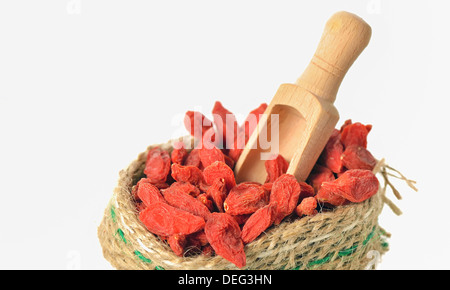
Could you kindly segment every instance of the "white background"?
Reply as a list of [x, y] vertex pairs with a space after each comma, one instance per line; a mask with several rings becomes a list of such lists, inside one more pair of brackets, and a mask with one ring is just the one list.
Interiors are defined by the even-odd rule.
[[96, 231], [121, 170], [149, 145], [162, 142], [186, 132], [174, 122], [188, 110], [197, 109], [209, 115], [215, 100], [219, 100], [241, 118], [262, 102], [269, 102], [280, 84], [294, 81], [305, 68], [314, 52], [326, 20], [335, 12], [345, 10], [358, 14], [373, 27], [371, 43], [352, 67], [343, 82], [335, 104], [341, 115], [340, 125], [346, 118], [373, 125], [369, 138], [369, 150], [378, 158], [385, 157], [388, 163], [417, 181], [418, 193], [396, 182], [404, 199], [396, 202], [405, 214], [397, 218], [386, 206], [380, 218], [380, 224], [392, 234], [389, 250], [378, 269], [449, 269], [450, 251], [449, 203], [449, 95], [448, 90], [450, 57], [448, 1], [375, 0], [319, 1], [151, 1], [75, 0], [31, 1], [0, 1], [0, 269], [112, 269], [103, 258]]

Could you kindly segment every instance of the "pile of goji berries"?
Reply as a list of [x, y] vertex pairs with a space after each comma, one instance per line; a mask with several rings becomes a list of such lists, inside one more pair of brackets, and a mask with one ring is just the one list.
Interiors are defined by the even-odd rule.
[[[299, 181], [292, 175], [286, 174], [289, 164], [281, 155], [274, 156], [272, 160], [265, 161], [267, 176], [266, 183], [244, 182], [236, 185], [233, 167], [243, 148], [236, 144], [245, 144], [255, 128], [255, 122], [246, 122], [240, 127], [233, 114], [223, 107], [220, 102], [216, 102], [213, 111], [214, 121], [210, 121], [202, 113], [189, 111], [185, 117], [185, 125], [190, 134], [200, 141], [196, 147], [190, 151], [183, 147], [183, 142], [176, 143], [171, 153], [160, 148], [154, 148], [149, 151], [144, 172], [145, 176], [133, 187], [132, 194], [135, 198], [140, 219], [149, 231], [166, 241], [175, 254], [180, 256], [201, 254], [208, 255], [219, 255], [241, 268], [247, 263], [243, 245], [250, 243], [270, 227], [280, 224], [284, 219], [314, 215], [325, 209], [354, 202], [361, 202], [373, 196], [378, 190], [379, 183], [372, 171], [377, 161], [367, 149], [367, 136], [372, 126], [346, 121], [340, 130], [335, 129], [312, 172], [306, 182]], [[262, 104], [248, 115], [246, 121], [252, 119], [258, 121], [266, 108], [267, 104]], [[218, 140], [231, 144], [231, 148], [221, 150], [217, 145]]]

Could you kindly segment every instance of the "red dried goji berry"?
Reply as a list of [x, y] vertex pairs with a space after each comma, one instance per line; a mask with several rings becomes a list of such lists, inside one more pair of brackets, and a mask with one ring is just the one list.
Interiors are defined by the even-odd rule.
[[132, 188], [131, 194], [134, 198], [136, 201], [140, 201], [140, 199], [138, 195], [137, 194], [140, 184], [146, 183], [150, 183], [150, 181], [146, 178], [141, 178]]
[[209, 129], [203, 134], [203, 135], [201, 139], [198, 140], [195, 146], [195, 149], [200, 149], [204, 147], [207, 147], [208, 149], [212, 148], [220, 143], [221, 140], [216, 140], [216, 133], [214, 128], [213, 127]]
[[149, 231], [160, 236], [168, 236], [176, 234], [190, 234], [198, 231], [204, 228], [205, 222], [203, 218], [192, 214], [183, 210], [178, 209], [165, 203], [155, 203], [150, 205], [139, 214], [139, 218]]
[[269, 204], [259, 209], [249, 217], [249, 218], [245, 223], [242, 230], [241, 237], [244, 243], [247, 244], [251, 242], [255, 239], [264, 231], [271, 226], [275, 218], [276, 206], [275, 204]]
[[179, 209], [181, 209], [188, 212], [201, 217], [207, 220], [210, 213], [209, 209], [199, 200], [192, 196], [188, 194], [181, 192], [173, 190], [165, 190], [164, 193], [164, 197], [168, 204]]
[[240, 185], [256, 185], [261, 186], [263, 185], [257, 182], [251, 181], [243, 181], [245, 182], [241, 182]]
[[213, 115], [213, 119], [216, 126], [218, 132], [223, 141], [225, 141], [225, 148], [229, 148], [234, 145], [234, 141], [237, 135], [238, 129], [238, 124], [236, 118], [233, 113], [228, 110], [218, 101], [216, 101], [212, 111]]
[[303, 199], [300, 204], [296, 207], [296, 212], [299, 217], [306, 215], [310, 216], [318, 213], [317, 208], [317, 202], [316, 198], [312, 197], [308, 197], [304, 199]]
[[215, 206], [219, 212], [224, 212], [223, 205], [224, 202], [227, 196], [227, 188], [226, 188], [224, 179], [217, 178], [211, 185], [207, 190], [206, 193], [212, 200]]
[[357, 203], [361, 202], [371, 197], [378, 192], [379, 184], [378, 180], [374, 174], [369, 170], [352, 169], [346, 171], [338, 178], [332, 182], [326, 182], [322, 184], [322, 189], [330, 192], [334, 194], [342, 197], [352, 202]]
[[301, 189], [299, 184], [294, 176], [289, 174], [283, 174], [273, 183], [272, 190], [270, 196], [270, 204], [275, 204], [276, 208], [274, 218], [274, 222], [277, 226], [281, 221], [281, 220], [293, 212], [295, 208], [298, 203], [299, 198]]
[[301, 191], [300, 192], [299, 201], [300, 201], [305, 198], [311, 197], [315, 195], [315, 191], [313, 187], [305, 182], [299, 182], [300, 187]]
[[343, 144], [341, 142], [341, 135], [339, 130], [335, 129], [333, 132], [320, 156], [319, 161], [321, 164], [328, 168], [335, 173], [339, 173], [343, 171], [343, 167], [341, 159], [341, 156], [344, 150]]
[[165, 201], [162, 195], [161, 194], [159, 189], [150, 183], [141, 183], [139, 187], [137, 193], [138, 196], [141, 201], [147, 206], [151, 204], [161, 202], [165, 203]]
[[192, 166], [199, 167], [201, 163], [200, 157], [200, 153], [199, 149], [193, 149], [188, 155], [184, 163], [185, 166]]
[[224, 179], [227, 189], [228, 191], [236, 185], [235, 177], [232, 169], [227, 165], [223, 162], [217, 161], [207, 167], [203, 170], [204, 179], [206, 183], [210, 185], [217, 179]]
[[200, 192], [206, 193], [208, 190], [210, 186], [211, 185], [207, 184], [204, 180], [200, 182], [197, 186], [199, 188]]
[[171, 168], [171, 174], [174, 179], [175, 180], [181, 182], [188, 182], [195, 185], [199, 184], [203, 179], [203, 174], [201, 170], [197, 167], [191, 166], [185, 166], [178, 164], [173, 164]]
[[273, 155], [273, 159], [267, 160], [265, 161], [265, 165], [266, 171], [268, 175], [266, 181], [265, 180], [266, 183], [271, 182], [273, 182], [279, 177], [287, 172], [289, 165], [289, 163], [279, 154], [274, 156]]
[[347, 146], [345, 150], [342, 154], [341, 158], [343, 165], [348, 169], [360, 169], [373, 170], [373, 169], [377, 163], [377, 161], [369, 151], [365, 148], [361, 146], [355, 145]]
[[249, 218], [252, 214], [245, 214], [241, 215], [232, 215], [232, 216], [236, 221], [239, 225], [241, 225], [245, 224], [245, 223]]
[[191, 135], [192, 136], [200, 139], [207, 130], [213, 127], [213, 123], [201, 113], [199, 112], [189, 111], [185, 113], [184, 124], [186, 128]]
[[372, 127], [371, 125], [364, 125], [358, 122], [356, 123], [350, 124], [344, 127], [341, 134], [341, 141], [345, 148], [352, 145], [356, 145], [361, 146], [365, 148], [367, 148], [367, 138], [368, 134]]
[[240, 156], [245, 146], [246, 142], [245, 137], [245, 133], [243, 130], [239, 130], [235, 139], [233, 145], [228, 151], [228, 155], [232, 160], [236, 162]]
[[333, 173], [329, 168], [316, 164], [313, 169], [308, 178], [307, 177], [307, 182], [313, 187], [316, 193], [319, 191], [323, 182], [329, 182], [335, 180], [335, 177]]
[[155, 147], [148, 152], [147, 159], [144, 171], [144, 173], [147, 177], [151, 183], [164, 183], [167, 179], [167, 177], [170, 171], [171, 159], [168, 152], [158, 147]]
[[274, 182], [268, 182], [270, 183], [265, 183], [262, 185], [265, 190], [270, 193], [272, 189], [273, 183]]
[[205, 231], [207, 239], [216, 253], [240, 268], [244, 267], [246, 263], [246, 256], [244, 250], [244, 245], [241, 238], [241, 231], [239, 226], [232, 216], [226, 213], [212, 213], [205, 226]]
[[178, 256], [182, 257], [184, 252], [184, 249], [186, 245], [186, 236], [181, 234], [176, 234], [169, 236], [168, 241], [170, 247], [174, 253]]
[[[163, 189], [167, 189], [170, 185], [166, 182], [162, 183], [152, 183], [154, 186], [161, 190]], [[169, 179], [169, 176], [168, 177]]]
[[164, 190], [162, 190], [160, 191], [164, 194], [168, 191], [174, 191], [172, 192], [182, 193], [190, 195], [194, 197], [196, 197], [200, 194], [200, 190], [195, 186], [190, 183], [186, 182], [175, 182], [171, 184], [170, 187]]
[[266, 205], [269, 201], [269, 194], [261, 185], [252, 183], [242, 183], [232, 188], [224, 202], [224, 208], [225, 212], [232, 215], [236, 215], [249, 214], [254, 212], [260, 208]]
[[224, 155], [220, 149], [211, 144], [209, 148], [206, 148], [209, 146], [203, 146], [200, 150], [200, 159], [203, 166], [205, 168], [213, 163], [217, 161], [224, 162], [225, 162], [225, 158]]
[[227, 155], [224, 155], [225, 163], [232, 169], [234, 168], [235, 162], [232, 158]]
[[229, 149], [229, 154], [228, 152], [229, 157], [235, 161], [237, 161], [241, 154], [251, 135], [255, 129], [260, 120], [261, 116], [265, 111], [268, 105], [264, 103], [257, 108], [250, 112], [246, 118], [242, 126], [240, 126], [238, 130], [234, 140], [233, 147]]
[[244, 124], [240, 127], [244, 130], [245, 134], [245, 142], [246, 144], [250, 136], [256, 128], [257, 124], [258, 124], [261, 117], [264, 113], [267, 108], [268, 105], [266, 103], [262, 103], [259, 107], [251, 111], [244, 121]]
[[187, 236], [187, 241], [188, 241], [187, 245], [190, 247], [194, 247], [201, 248], [201, 247], [206, 245], [209, 244], [208, 239], [207, 241], [206, 235], [204, 230], [200, 230], [200, 231], [193, 233]]
[[210, 212], [212, 212], [214, 209], [213, 201], [210, 199], [209, 199], [207, 194], [206, 193], [202, 193], [196, 198], [201, 202], [207, 207]]
[[[348, 200], [337, 194], [331, 189], [325, 187], [325, 188], [321, 187], [317, 194], [316, 193], [315, 197], [317, 201], [322, 203], [327, 204], [334, 206], [339, 206], [343, 205], [348, 204]], [[328, 182], [324, 182], [325, 185]]]
[[343, 125], [342, 125], [340, 129], [340, 133], [342, 133], [342, 132], [347, 126], [352, 124], [352, 120], [350, 119], [349, 119], [345, 121]]
[[182, 142], [176, 142], [173, 146], [174, 148], [171, 154], [171, 160], [173, 164], [178, 164], [182, 165], [188, 154], [187, 150], [184, 147], [184, 143]]

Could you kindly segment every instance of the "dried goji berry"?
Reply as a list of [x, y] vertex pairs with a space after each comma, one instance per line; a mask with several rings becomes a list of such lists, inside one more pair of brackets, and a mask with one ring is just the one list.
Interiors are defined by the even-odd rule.
[[299, 198], [301, 189], [299, 183], [293, 175], [287, 174], [283, 174], [273, 183], [272, 190], [270, 196], [270, 204], [275, 204], [276, 208], [274, 218], [274, 222], [277, 226], [281, 221], [281, 220], [293, 212], [295, 208], [298, 203]]
[[356, 123], [350, 124], [346, 126], [342, 129], [341, 137], [341, 141], [345, 148], [352, 145], [363, 146], [361, 147], [367, 148], [367, 136], [372, 127], [371, 125], [364, 125], [358, 122]]
[[373, 170], [373, 169], [377, 163], [377, 161], [371, 153], [365, 148], [361, 146], [356, 145], [352, 145], [347, 147], [343, 153], [342, 152], [341, 158], [343, 165], [348, 169], [360, 169]]
[[312, 197], [308, 197], [304, 199], [303, 199], [300, 204], [296, 207], [296, 212], [299, 217], [302, 217], [303, 215], [307, 215], [309, 216], [314, 215], [318, 213], [317, 208], [317, 202], [316, 198]]
[[246, 256], [244, 250], [244, 245], [241, 238], [241, 231], [239, 226], [232, 216], [226, 213], [212, 213], [205, 226], [205, 231], [207, 239], [216, 253], [240, 268], [244, 267], [246, 263]]
[[185, 166], [178, 164], [174, 163], [176, 164], [172, 164], [171, 170], [171, 174], [174, 179], [175, 180], [181, 182], [188, 182], [195, 185], [199, 184], [203, 179], [203, 174], [201, 170], [197, 167], [191, 166]]
[[242, 183], [232, 188], [224, 202], [224, 208], [225, 212], [232, 215], [236, 215], [249, 214], [254, 212], [260, 208], [266, 205], [269, 201], [269, 194], [261, 185], [252, 183]]
[[335, 129], [333, 132], [320, 156], [319, 161], [322, 164], [333, 172], [335, 173], [339, 173], [343, 171], [343, 167], [341, 159], [341, 156], [344, 150], [343, 144], [341, 142], [341, 135], [339, 130]]
[[251, 181], [243, 181], [245, 182], [241, 182], [240, 185], [256, 185], [261, 186], [263, 185], [257, 182]]
[[203, 166], [205, 168], [213, 163], [217, 161], [224, 162], [225, 162], [225, 158], [223, 153], [222, 152], [222, 151], [213, 145], [210, 146], [212, 147], [207, 148], [207, 146], [203, 146], [200, 150], [200, 159]]
[[300, 187], [301, 191], [300, 192], [299, 201], [300, 201], [305, 198], [311, 197], [315, 195], [315, 191], [313, 187], [305, 182], [299, 182]]
[[227, 188], [226, 188], [224, 179], [218, 178], [217, 178], [209, 187], [206, 192], [206, 193], [212, 200], [215, 206], [219, 212], [224, 212], [223, 205], [224, 202], [227, 196]]
[[201, 113], [199, 112], [189, 111], [185, 113], [184, 124], [186, 128], [191, 135], [192, 136], [196, 138], [201, 138], [205, 132], [209, 129], [213, 127], [213, 123]]
[[207, 194], [206, 193], [202, 193], [196, 198], [205, 205], [208, 209], [208, 210], [212, 212], [214, 209], [213, 201], [210, 199], [209, 199]]
[[199, 183], [197, 186], [199, 188], [200, 192], [206, 193], [208, 190], [210, 186], [211, 185], [207, 184], [204, 180], [200, 182]]
[[316, 164], [313, 169], [308, 178], [307, 177], [307, 182], [313, 187], [316, 193], [319, 191], [323, 182], [329, 182], [335, 180], [335, 177], [333, 173], [329, 168]]
[[245, 146], [246, 142], [245, 137], [245, 133], [243, 130], [239, 130], [235, 139], [233, 145], [228, 151], [228, 155], [232, 160], [236, 162], [240, 156]]
[[134, 198], [136, 201], [140, 201], [140, 199], [138, 195], [137, 194], [140, 184], [146, 183], [150, 183], [150, 181], [146, 178], [141, 178], [132, 188], [131, 194]]
[[192, 214], [183, 210], [178, 209], [165, 203], [152, 203], [145, 209], [139, 213], [139, 218], [149, 231], [160, 236], [168, 236], [176, 234], [190, 234], [198, 231], [204, 228], [205, 222], [203, 218]]
[[245, 223], [249, 218], [252, 214], [245, 214], [241, 215], [232, 215], [232, 216], [236, 221], [239, 225], [241, 225], [245, 224]]
[[206, 147], [209, 149], [217, 145], [219, 145], [221, 140], [216, 140], [216, 132], [214, 127], [211, 127], [204, 133], [201, 139], [197, 140], [197, 142], [195, 146], [196, 149], [200, 149], [204, 147]]
[[272, 189], [273, 183], [274, 182], [268, 182], [270, 183], [265, 183], [262, 185], [265, 190], [270, 193]]
[[226, 148], [230, 148], [234, 143], [234, 141], [237, 135], [238, 129], [238, 124], [235, 115], [225, 108], [223, 106], [220, 101], [216, 101], [212, 111], [213, 115], [213, 119], [220, 136], [223, 138]]
[[[348, 204], [348, 200], [337, 194], [331, 189], [326, 187], [325, 188], [321, 187], [317, 194], [316, 193], [315, 197], [317, 201], [322, 203], [327, 204], [334, 206], [339, 206], [343, 205]], [[326, 184], [327, 182], [323, 183]]]
[[225, 163], [232, 169], [234, 168], [235, 162], [232, 158], [227, 155], [224, 155]]
[[178, 192], [174, 190], [165, 190], [164, 193], [164, 197], [168, 204], [179, 209], [181, 209], [188, 212], [201, 217], [207, 220], [210, 213], [209, 209], [201, 201], [190, 195], [182, 192]]
[[268, 175], [266, 181], [265, 180], [266, 183], [271, 182], [273, 182], [279, 177], [287, 172], [289, 165], [289, 163], [279, 154], [274, 156], [273, 155], [273, 159], [267, 160], [265, 161], [265, 165], [266, 171]]
[[269, 204], [259, 209], [249, 217], [249, 218], [245, 223], [242, 229], [241, 237], [244, 243], [246, 244], [251, 242], [255, 239], [264, 231], [271, 226], [275, 218], [276, 206], [275, 204]]
[[266, 103], [262, 103], [259, 107], [251, 111], [244, 121], [244, 124], [240, 127], [244, 129], [245, 135], [245, 142], [246, 144], [250, 136], [256, 128], [257, 125], [260, 119], [262, 114], [264, 114], [265, 110], [266, 110], [268, 105]]
[[322, 184], [322, 189], [330, 192], [334, 194], [342, 197], [352, 202], [357, 203], [361, 202], [371, 197], [378, 192], [379, 184], [378, 180], [371, 170], [352, 169], [346, 171], [338, 178], [332, 182], [326, 182]]
[[170, 187], [164, 190], [162, 190], [160, 191], [164, 194], [168, 191], [174, 191], [172, 192], [182, 193], [190, 195], [194, 197], [196, 197], [200, 194], [200, 190], [195, 186], [190, 183], [186, 182], [175, 182], [171, 184]]
[[229, 149], [228, 155], [235, 161], [237, 161], [241, 154], [251, 135], [255, 129], [262, 115], [265, 111], [268, 105], [264, 103], [257, 108], [250, 112], [246, 119], [244, 121], [243, 125], [239, 128], [233, 144], [233, 147]]
[[182, 142], [177, 142], [174, 144], [174, 148], [171, 154], [171, 160], [173, 164], [178, 164], [182, 165], [184, 161], [188, 154], [187, 150], [184, 147], [184, 143]]
[[161, 194], [159, 189], [150, 183], [141, 183], [139, 187], [137, 193], [138, 196], [141, 201], [147, 206], [151, 204], [161, 202], [165, 203], [165, 201], [162, 195]]
[[200, 153], [199, 149], [193, 149], [188, 155], [184, 163], [185, 166], [192, 166], [199, 167], [201, 163], [200, 157]]
[[186, 245], [186, 236], [182, 234], [176, 234], [169, 236], [168, 241], [170, 247], [174, 253], [178, 256], [182, 257], [184, 252], [184, 249]]
[[194, 247], [201, 248], [201, 247], [206, 245], [209, 244], [208, 239], [207, 241], [206, 235], [204, 230], [200, 230], [200, 231], [193, 233], [187, 236], [187, 243], [189, 247]]
[[[152, 183], [154, 186], [161, 190], [164, 189], [168, 188], [170, 185], [166, 182], [162, 183]], [[169, 176], [168, 177], [169, 179]]]
[[148, 152], [147, 159], [144, 171], [144, 173], [147, 177], [151, 183], [164, 183], [167, 179], [167, 177], [170, 171], [171, 159], [168, 152], [158, 147], [155, 147]]
[[210, 185], [217, 179], [224, 179], [227, 189], [228, 191], [236, 185], [235, 177], [232, 169], [227, 165], [223, 162], [217, 161], [207, 167], [203, 170], [204, 179], [206, 183]]
[[352, 124], [352, 120], [350, 119], [349, 119], [345, 121], [343, 125], [342, 125], [340, 129], [340, 133], [342, 133], [342, 132], [347, 126]]

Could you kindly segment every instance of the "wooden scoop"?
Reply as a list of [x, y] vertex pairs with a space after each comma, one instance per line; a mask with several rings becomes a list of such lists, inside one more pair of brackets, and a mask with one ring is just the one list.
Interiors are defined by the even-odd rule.
[[290, 163], [287, 173], [294, 175], [299, 181], [305, 181], [325, 146], [339, 119], [339, 113], [333, 105], [340, 85], [347, 71], [356, 59], [368, 44], [371, 36], [371, 29], [369, 25], [356, 15], [346, 12], [338, 12], [331, 17], [326, 24], [324, 31], [317, 49], [310, 63], [302, 75], [294, 84], [282, 84], [275, 95], [248, 141], [245, 148], [235, 166], [235, 173], [237, 182], [250, 181], [264, 183], [266, 179], [265, 161], [275, 154], [279, 153]]

